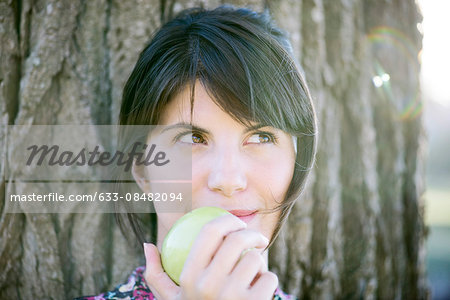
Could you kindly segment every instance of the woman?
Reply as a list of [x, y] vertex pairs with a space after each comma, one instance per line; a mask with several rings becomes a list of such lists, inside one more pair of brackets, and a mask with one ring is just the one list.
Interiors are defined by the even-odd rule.
[[[224, 6], [213, 10], [193, 9], [184, 11], [163, 26], [143, 51], [125, 87], [120, 115], [120, 125], [158, 124], [167, 127], [174, 137], [173, 148], [188, 149], [192, 159], [192, 209], [204, 206], [217, 206], [228, 210], [235, 216], [223, 216], [212, 221], [204, 227], [195, 241], [181, 275], [179, 287], [168, 277], [161, 266], [160, 253], [163, 240], [171, 226], [190, 209], [175, 213], [164, 213], [157, 205], [153, 227], [156, 238], [152, 243], [143, 243], [147, 266], [137, 268], [126, 283], [111, 291], [91, 299], [132, 297], [136, 299], [233, 299], [292, 299], [279, 289], [277, 276], [267, 270], [268, 249], [277, 236], [293, 205], [300, 195], [314, 160], [316, 141], [316, 118], [308, 90], [294, 62], [290, 45], [283, 33], [273, 24], [267, 15], [256, 13], [250, 10]], [[132, 175], [144, 193], [152, 191], [147, 182], [155, 176], [144, 167], [133, 165]], [[144, 242], [144, 232], [135, 214], [130, 213], [124, 218], [117, 218], [122, 227], [132, 228], [138, 240]]]

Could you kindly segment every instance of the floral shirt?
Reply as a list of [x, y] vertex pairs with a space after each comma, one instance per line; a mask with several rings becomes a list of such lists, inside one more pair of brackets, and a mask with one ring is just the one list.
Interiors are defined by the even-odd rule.
[[[86, 296], [73, 299], [75, 300], [97, 300], [112, 299], [133, 300], [131, 299], [140, 300], [155, 300], [155, 298], [150, 290], [147, 286], [143, 274], [146, 266], [137, 267], [129, 277], [126, 283], [118, 285], [114, 290], [103, 293], [97, 296]], [[291, 295], [286, 294], [279, 288], [277, 288], [274, 294], [274, 300], [293, 300], [298, 298]]]

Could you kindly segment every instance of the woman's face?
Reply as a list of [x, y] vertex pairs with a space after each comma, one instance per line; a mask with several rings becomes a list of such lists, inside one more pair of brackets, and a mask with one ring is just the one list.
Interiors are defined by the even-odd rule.
[[[284, 131], [268, 126], [262, 127], [254, 122], [254, 128], [250, 129], [236, 121], [228, 114], [215, 104], [202, 85], [198, 81], [195, 87], [193, 114], [191, 119], [190, 94], [190, 88], [186, 88], [169, 103], [161, 115], [160, 125], [192, 124], [192, 127], [175, 127], [166, 132], [178, 137], [175, 143], [176, 147], [180, 147], [192, 152], [192, 209], [204, 206], [215, 206], [223, 208], [238, 216], [248, 224], [248, 228], [257, 230], [270, 239], [279, 218], [279, 212], [258, 214], [256, 211], [274, 208], [284, 200], [289, 185], [293, 175], [295, 160], [295, 153], [292, 137]], [[158, 216], [158, 246], [160, 247], [164, 238], [171, 227], [185, 213], [167, 213], [159, 211], [157, 204], [155, 208]]]

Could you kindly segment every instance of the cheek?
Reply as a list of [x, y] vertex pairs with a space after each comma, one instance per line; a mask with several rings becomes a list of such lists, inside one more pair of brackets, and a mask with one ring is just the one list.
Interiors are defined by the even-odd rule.
[[281, 212], [277, 211], [272, 213], [262, 214], [261, 215], [258, 226], [255, 229], [259, 231], [265, 236], [269, 239], [272, 237], [274, 231], [279, 219], [280, 213]]
[[[191, 175], [192, 185], [192, 193], [194, 193], [206, 185], [207, 185], [208, 179], [208, 175], [210, 171], [210, 167], [209, 167], [212, 162], [213, 161], [208, 161], [203, 157], [198, 157], [198, 156], [192, 159]], [[192, 201], [195, 201], [195, 197], [193, 197]]]
[[279, 201], [283, 200], [284, 196], [286, 193], [293, 175], [295, 161], [287, 156], [274, 156], [270, 159], [266, 160], [263, 162], [255, 162], [252, 167], [251, 177], [251, 181], [261, 189], [266, 191], [266, 193], [272, 193], [275, 198]]

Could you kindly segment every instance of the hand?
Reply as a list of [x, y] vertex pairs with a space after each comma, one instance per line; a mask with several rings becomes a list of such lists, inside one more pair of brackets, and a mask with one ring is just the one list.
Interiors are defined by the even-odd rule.
[[[145, 279], [148, 285], [158, 300], [191, 299], [272, 299], [274, 291], [278, 285], [277, 275], [267, 271], [267, 267], [260, 252], [268, 245], [268, 240], [260, 233], [246, 228], [246, 224], [234, 216], [224, 216], [213, 220], [204, 226], [193, 245], [190, 252], [180, 278], [180, 286], [176, 285], [163, 270], [157, 248], [151, 244], [145, 244], [146, 264]], [[241, 257], [241, 253], [250, 247], [256, 250], [248, 251]]]

